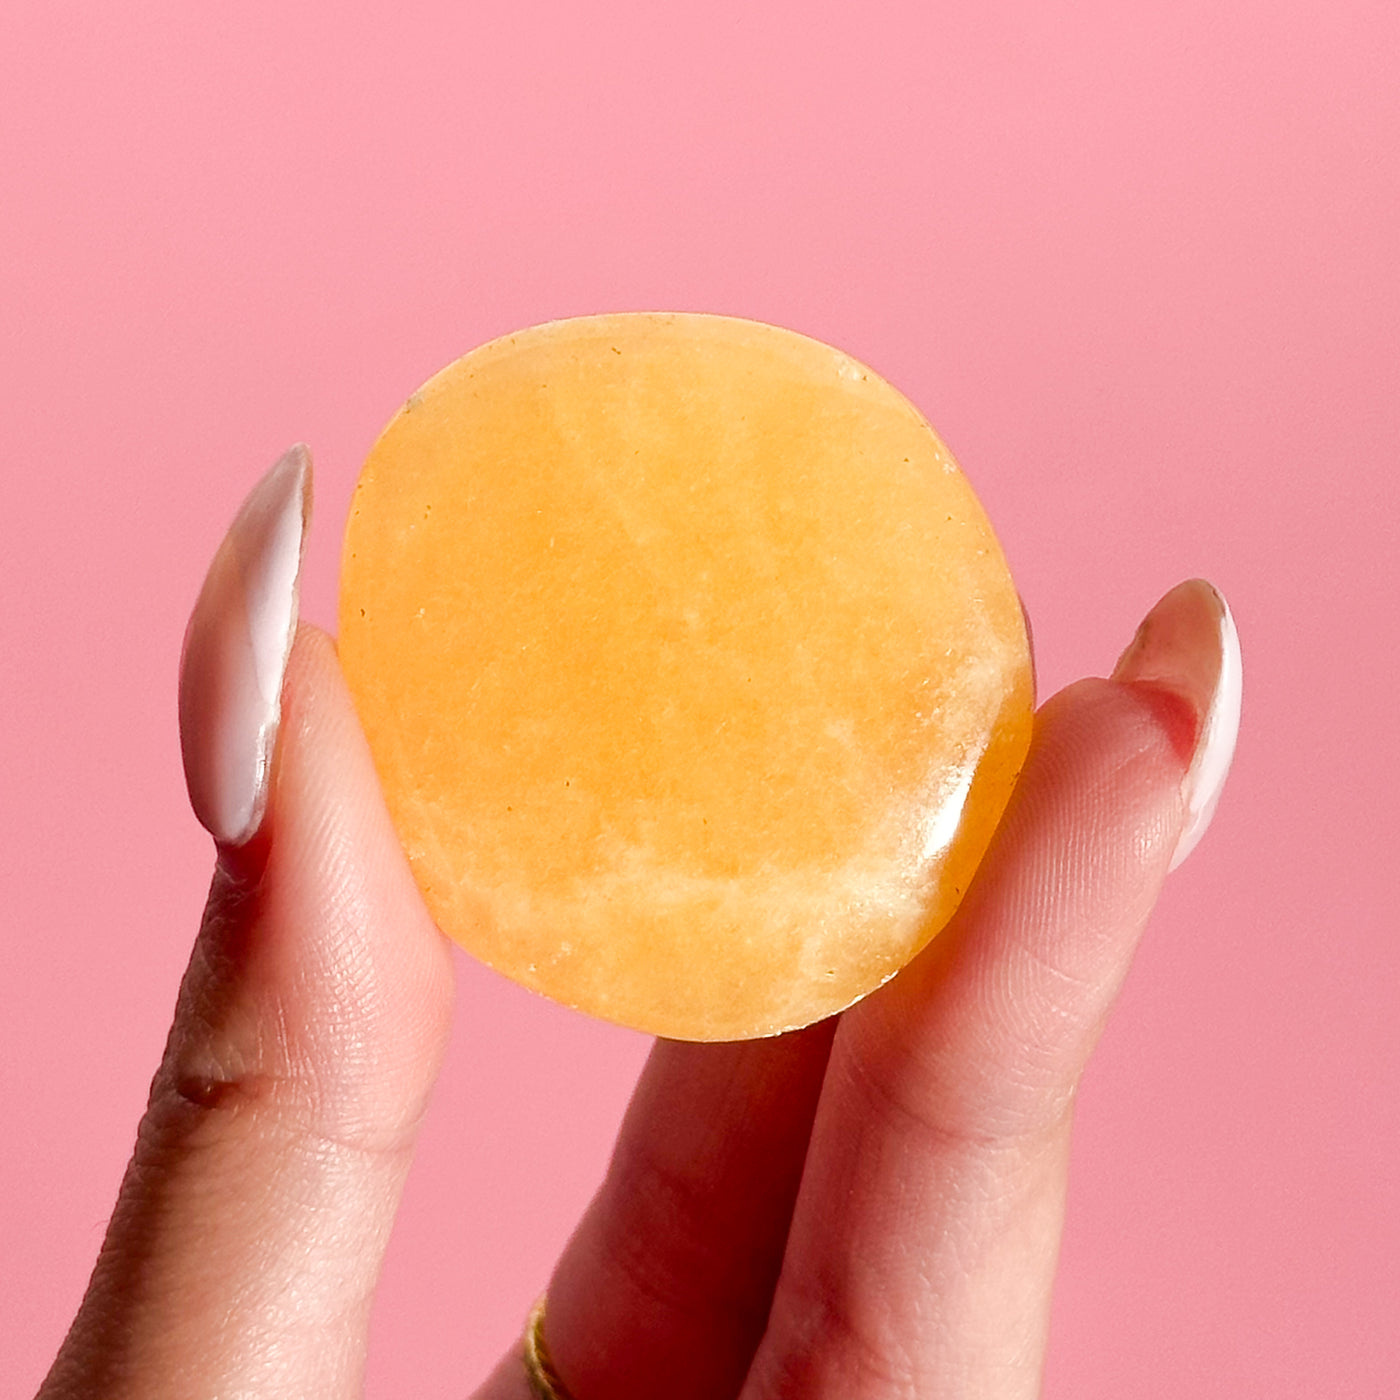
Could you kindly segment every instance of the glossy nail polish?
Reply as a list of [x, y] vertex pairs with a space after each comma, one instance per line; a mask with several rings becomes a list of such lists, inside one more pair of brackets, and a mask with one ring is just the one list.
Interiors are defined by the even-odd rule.
[[1174, 870], [1198, 844], [1213, 816], [1233, 757], [1241, 712], [1242, 668], [1239, 639], [1230, 610], [1221, 594], [1205, 580], [1196, 579], [1180, 584], [1167, 593], [1148, 614], [1114, 669], [1112, 679], [1128, 684], [1143, 684], [1172, 693], [1187, 703], [1196, 720], [1196, 731], [1183, 787], [1187, 815], [1170, 866]]
[[240, 846], [257, 833], [265, 814], [278, 724], [282, 682], [298, 615], [298, 585], [311, 503], [311, 460], [305, 445], [290, 448], [250, 492], [216, 553], [189, 621], [181, 660], [179, 707], [182, 754], [189, 794], [196, 817], [221, 845]]

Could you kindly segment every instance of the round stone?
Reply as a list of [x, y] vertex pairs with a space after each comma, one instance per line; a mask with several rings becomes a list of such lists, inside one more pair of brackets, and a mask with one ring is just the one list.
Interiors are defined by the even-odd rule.
[[492, 342], [449, 366], [409, 399], [372, 449], [355, 493], [343, 553], [339, 650], [395, 823], [428, 906], [446, 933], [503, 974], [577, 1009], [662, 1036], [702, 1040], [748, 1038], [802, 1026], [842, 1009], [897, 972], [951, 917], [997, 824], [1029, 744], [1033, 698], [1028, 644], [1017, 594], [986, 516], [952, 457], [917, 410], [885, 381], [841, 352], [794, 333], [743, 320], [701, 315], [617, 314], [552, 323]]

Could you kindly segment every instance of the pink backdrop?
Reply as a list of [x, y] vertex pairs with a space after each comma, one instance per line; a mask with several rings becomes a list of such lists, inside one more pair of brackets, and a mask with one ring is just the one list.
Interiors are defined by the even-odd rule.
[[[1400, 1016], [1397, 1012], [1397, 535], [1400, 531], [1400, 9], [1390, 0], [1006, 0], [952, 5], [941, 0], [420, 3], [63, 6], [11, 0], [0, 15], [0, 468], [4, 482], [0, 598], [0, 1393], [34, 1389], [80, 1296], [129, 1147], [209, 876], [210, 847], [185, 808], [175, 728], [175, 672], [184, 621], [213, 548], [242, 494], [288, 442], [308, 439], [320, 470], [307, 612], [332, 621], [338, 537], [357, 462], [400, 399], [450, 358], [499, 333], [554, 316], [621, 308], [709, 309], [770, 320], [834, 342], [877, 367], [923, 407], [957, 451], [995, 520], [1034, 617], [1044, 691], [1111, 665], [1143, 610], [1176, 579], [1204, 573], [1227, 591], [1245, 643], [1246, 714], [1235, 771], [1210, 837], [1174, 878], [1086, 1089], [1048, 1386], [1052, 1398], [1390, 1395], [1400, 1372]], [[539, 1002], [464, 962], [459, 1022], [378, 1303], [370, 1396], [460, 1396], [511, 1338], [601, 1167], [644, 1042]]]

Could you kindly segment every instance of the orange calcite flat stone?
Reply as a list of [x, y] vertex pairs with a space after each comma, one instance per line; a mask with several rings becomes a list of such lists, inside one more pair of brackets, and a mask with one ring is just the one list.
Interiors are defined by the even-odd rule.
[[713, 316], [627, 313], [553, 323], [490, 343], [447, 368], [408, 400], [372, 450], [356, 490], [343, 556], [339, 649], [397, 827], [428, 905], [445, 931], [499, 971], [570, 1006], [656, 1034], [699, 1040], [750, 1038], [804, 1025], [845, 1007], [894, 974], [948, 920], [997, 824], [1028, 745], [1034, 696], [1022, 611], [999, 546], [966, 480], [921, 415], [887, 383], [837, 350], [772, 326]]

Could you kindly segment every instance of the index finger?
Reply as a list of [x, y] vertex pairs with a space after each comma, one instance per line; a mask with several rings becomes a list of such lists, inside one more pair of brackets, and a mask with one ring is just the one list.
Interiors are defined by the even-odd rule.
[[1227, 609], [1211, 587], [1195, 581], [1172, 591], [1149, 616], [1113, 680], [1081, 681], [1043, 707], [1025, 771], [997, 838], [953, 923], [905, 973], [844, 1016], [831, 1057], [769, 1328], [743, 1393], [744, 1400], [836, 1396], [851, 1400], [946, 1394], [1030, 1397], [1037, 1394], [1064, 1198], [1070, 1112], [1079, 1078], [1179, 844], [1200, 834], [1196, 817], [1214, 797], [1194, 780], [1203, 772], [1219, 793], [1238, 715], [1238, 648]]

